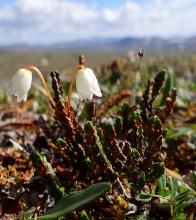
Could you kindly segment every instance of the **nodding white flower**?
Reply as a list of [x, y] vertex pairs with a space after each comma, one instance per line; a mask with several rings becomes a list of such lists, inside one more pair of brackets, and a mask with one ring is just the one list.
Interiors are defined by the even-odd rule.
[[32, 72], [29, 70], [24, 68], [20, 68], [15, 74], [11, 80], [11, 84], [9, 89], [11, 94], [15, 95], [17, 98], [18, 102], [22, 101], [26, 101], [27, 99], [27, 95], [31, 87], [32, 79]]
[[98, 81], [92, 69], [88, 68], [83, 68], [78, 70], [76, 78], [76, 87], [78, 94], [80, 98], [80, 99], [84, 100], [89, 99], [87, 100], [92, 100], [94, 94], [99, 97], [103, 96], [102, 95], [98, 82]]

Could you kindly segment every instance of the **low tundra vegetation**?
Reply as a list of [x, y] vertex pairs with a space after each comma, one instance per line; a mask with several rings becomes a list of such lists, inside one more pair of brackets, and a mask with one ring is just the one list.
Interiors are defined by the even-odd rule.
[[[80, 57], [79, 64], [72, 73], [70, 83], [65, 82], [60, 79], [61, 75], [55, 70], [50, 73], [52, 90], [49, 89], [41, 72], [35, 67], [29, 67], [19, 70], [12, 79], [11, 92], [17, 97], [18, 101], [26, 100], [12, 111], [8, 111], [8, 107], [13, 109], [14, 98], [1, 93], [0, 99], [1, 103], [0, 148], [0, 195], [1, 219], [79, 219], [84, 220], [93, 219], [195, 219], [195, 190], [196, 186], [195, 157], [196, 130], [195, 123], [196, 112], [195, 93], [195, 86], [193, 82], [188, 83], [182, 76], [176, 76], [174, 69], [162, 70], [153, 63], [145, 68], [141, 66], [143, 54], [140, 58], [140, 66], [130, 62], [121, 63], [118, 59], [107, 67], [103, 66], [98, 76], [93, 70], [85, 67], [84, 55]], [[43, 93], [30, 89], [33, 71], [42, 75], [41, 80], [44, 90], [39, 88]], [[73, 87], [76, 81], [76, 89]], [[49, 103], [45, 97], [49, 98]]]

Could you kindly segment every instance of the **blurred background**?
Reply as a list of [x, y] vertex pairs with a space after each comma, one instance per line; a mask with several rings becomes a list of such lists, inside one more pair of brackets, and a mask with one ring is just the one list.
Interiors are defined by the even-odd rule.
[[35, 65], [47, 73], [54, 69], [64, 73], [69, 73], [73, 67], [77, 64], [79, 53], [85, 53], [87, 57], [87, 65], [95, 68], [101, 64], [109, 63], [117, 57], [129, 59], [133, 61], [138, 59], [137, 54], [138, 48], [143, 48], [145, 52], [145, 60], [152, 56], [157, 57], [183, 55], [189, 55], [193, 56], [196, 51], [196, 9], [196, 0], [190, 0], [115, 0], [109, 1], [97, 0], [0, 0], [0, 74], [1, 80], [10, 76], [19, 68], [23, 66]]

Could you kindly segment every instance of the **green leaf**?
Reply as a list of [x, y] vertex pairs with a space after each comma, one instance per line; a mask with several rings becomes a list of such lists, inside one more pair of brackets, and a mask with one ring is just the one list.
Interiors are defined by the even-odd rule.
[[176, 204], [176, 208], [177, 212], [179, 212], [184, 211], [182, 210], [190, 205], [195, 203], [194, 199], [194, 195], [191, 195], [191, 191], [189, 190], [186, 191], [181, 193], [179, 193], [175, 198]]
[[185, 127], [177, 127], [179, 128], [169, 129], [167, 131], [166, 140], [177, 140], [181, 138], [191, 136], [193, 134], [193, 130], [189, 128]]
[[135, 199], [138, 201], [144, 202], [148, 202], [151, 201], [152, 197], [153, 196], [144, 192], [142, 192], [138, 194]]
[[159, 191], [160, 196], [165, 197], [169, 197], [167, 196], [171, 195], [170, 191], [166, 189], [164, 190]]
[[195, 194], [196, 192], [193, 190], [195, 189], [193, 189], [187, 184], [183, 182], [179, 181], [178, 182], [179, 192], [183, 192], [188, 190], [193, 194]]
[[166, 187], [166, 177], [163, 175], [158, 179], [157, 184], [157, 190], [160, 191], [165, 189]]
[[168, 183], [171, 190], [171, 196], [174, 197], [176, 196], [178, 189], [178, 183], [175, 179], [171, 178], [170, 177]]
[[85, 210], [84, 210], [79, 213], [80, 215], [80, 220], [89, 220], [89, 218]]
[[165, 105], [166, 101], [167, 96], [168, 98], [169, 92], [172, 88], [176, 87], [175, 84], [176, 78], [175, 80], [175, 75], [172, 73], [168, 73], [168, 77], [166, 81], [165, 86], [163, 90], [163, 96], [161, 102], [161, 106]]
[[94, 200], [98, 197], [104, 194], [109, 190], [111, 186], [110, 183], [102, 182], [104, 183], [100, 183], [94, 184], [81, 191], [75, 192], [65, 198], [61, 199], [51, 210], [50, 209], [46, 215], [38, 217], [38, 220], [52, 220], [56, 219], [61, 216], [63, 216], [90, 202]]
[[141, 214], [143, 215], [139, 215], [133, 218], [135, 220], [150, 220], [147, 215], [148, 214]]
[[182, 212], [181, 212], [177, 214], [176, 219], [177, 220], [187, 220], [187, 216]]
[[17, 218], [19, 220], [32, 220], [33, 219], [33, 215], [36, 209], [37, 208], [33, 207], [32, 208], [18, 215]]
[[170, 190], [168, 190], [166, 185], [167, 181], [166, 177], [164, 175], [160, 177], [157, 182], [157, 189], [159, 193], [159, 195], [161, 195], [163, 197], [168, 197], [166, 196], [170, 195]]
[[186, 191], [179, 193], [175, 198], [177, 204], [180, 204], [184, 202], [189, 200], [190, 198], [189, 193], [190, 195], [190, 190], [186, 190]]

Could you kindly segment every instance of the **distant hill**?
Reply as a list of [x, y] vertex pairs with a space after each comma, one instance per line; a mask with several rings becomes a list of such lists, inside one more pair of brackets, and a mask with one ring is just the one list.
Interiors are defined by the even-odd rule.
[[120, 53], [126, 53], [132, 50], [137, 50], [139, 47], [153, 54], [160, 54], [160, 53], [164, 54], [187, 53], [191, 53], [196, 52], [196, 36], [189, 38], [178, 38], [164, 39], [156, 37], [146, 38], [139, 38], [129, 37], [117, 39], [113, 38], [107, 38], [103, 39], [99, 38], [92, 38], [92, 39], [58, 43], [50, 45], [35, 45], [31, 46], [26, 44], [13, 45], [7, 46], [0, 46], [0, 50], [40, 50], [55, 51], [78, 52], [98, 52], [113, 53], [111, 52]]

